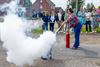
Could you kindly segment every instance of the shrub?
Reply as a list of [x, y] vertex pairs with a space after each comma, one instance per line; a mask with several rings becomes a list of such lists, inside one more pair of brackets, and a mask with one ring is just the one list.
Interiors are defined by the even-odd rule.
[[42, 28], [35, 28], [37, 29], [33, 29], [32, 32], [32, 33], [36, 34], [40, 34], [44, 32], [43, 31]]
[[96, 29], [97, 33], [100, 33], [100, 27]]

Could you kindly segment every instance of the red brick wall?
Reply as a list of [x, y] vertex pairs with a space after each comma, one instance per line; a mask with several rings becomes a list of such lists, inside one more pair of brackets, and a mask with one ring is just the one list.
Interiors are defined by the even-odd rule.
[[42, 6], [43, 4], [43, 10], [46, 11], [50, 12], [51, 11], [51, 7], [49, 5], [46, 0], [43, 0]]
[[40, 8], [40, 1], [39, 0], [35, 0], [37, 1], [32, 5], [32, 9], [36, 11], [39, 11], [40, 10], [39, 6]]
[[33, 5], [33, 10], [38, 11], [40, 10], [40, 5], [42, 5], [43, 9], [42, 7], [42, 11], [48, 11], [50, 13], [52, 11], [51, 7], [47, 1], [46, 0], [42, 0], [42, 3], [40, 3], [40, 0], [37, 0]]

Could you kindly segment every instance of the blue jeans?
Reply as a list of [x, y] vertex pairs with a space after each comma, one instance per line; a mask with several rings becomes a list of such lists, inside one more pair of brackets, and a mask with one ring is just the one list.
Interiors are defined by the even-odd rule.
[[44, 22], [43, 26], [42, 27], [43, 30], [48, 31], [48, 22]]
[[77, 26], [76, 26], [72, 29], [74, 29], [74, 35], [75, 41], [73, 47], [78, 48], [78, 47], [80, 43], [80, 37], [81, 27], [82, 27], [81, 23], [78, 23]]

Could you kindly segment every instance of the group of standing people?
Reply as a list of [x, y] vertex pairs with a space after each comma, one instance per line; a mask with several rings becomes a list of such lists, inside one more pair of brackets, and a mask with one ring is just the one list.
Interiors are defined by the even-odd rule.
[[[96, 28], [99, 27], [99, 21], [97, 21], [99, 15], [96, 10], [95, 7], [91, 13], [90, 10], [86, 9], [87, 10], [83, 10], [83, 8], [81, 6], [79, 12], [78, 10], [78, 15], [77, 15], [79, 20], [83, 27], [84, 24], [86, 29], [86, 33], [89, 32], [96, 32]], [[92, 31], [92, 29], [93, 29], [93, 30]]]
[[[92, 12], [89, 11], [91, 10], [86, 9], [85, 11], [82, 6], [81, 8], [80, 6], [80, 10], [77, 12], [76, 13], [74, 9], [73, 12], [74, 10], [73, 14], [77, 16], [79, 21], [83, 27], [84, 24], [86, 30], [86, 34], [88, 32], [96, 32], [96, 28], [99, 27], [99, 24], [97, 20], [98, 16], [98, 14], [95, 8], [94, 8]], [[48, 12], [44, 12], [42, 17], [43, 23], [44, 21], [43, 27], [42, 25], [43, 30], [48, 31], [49, 30], [53, 32], [54, 32], [55, 25], [55, 21], [57, 23], [58, 27], [59, 28], [66, 19], [68, 17], [68, 13], [66, 13], [67, 11], [66, 12], [62, 11], [64, 12], [60, 11], [57, 13], [56, 14], [53, 10], [50, 15], [49, 13], [48, 15]], [[65, 27], [64, 25], [60, 31], [65, 32], [66, 32], [66, 30], [67, 26], [65, 24]]]
[[57, 13], [56, 14], [53, 10], [50, 15], [49, 13], [48, 15], [48, 12], [44, 12], [42, 18], [42, 19], [44, 23], [42, 27], [43, 30], [46, 31], [50, 30], [50, 31], [54, 32], [55, 22], [57, 22], [58, 28], [59, 28], [64, 20], [64, 12], [63, 15], [60, 11]]

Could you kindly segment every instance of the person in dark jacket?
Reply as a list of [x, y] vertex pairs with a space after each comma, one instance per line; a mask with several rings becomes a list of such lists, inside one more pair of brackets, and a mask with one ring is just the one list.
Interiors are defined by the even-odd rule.
[[42, 19], [43, 21], [44, 22], [42, 27], [44, 31], [48, 31], [48, 27], [49, 17], [47, 12], [44, 12]]
[[[63, 11], [61, 18], [61, 26], [62, 24], [65, 20], [64, 17], [65, 19], [64, 15], [65, 17], [65, 12]], [[64, 25], [61, 30], [63, 33], [64, 31]]]

